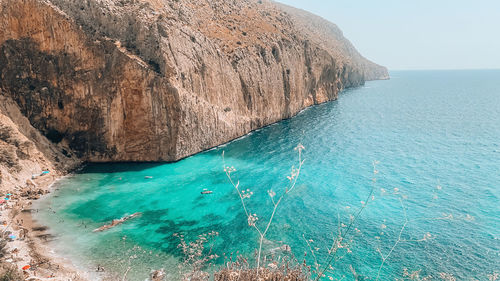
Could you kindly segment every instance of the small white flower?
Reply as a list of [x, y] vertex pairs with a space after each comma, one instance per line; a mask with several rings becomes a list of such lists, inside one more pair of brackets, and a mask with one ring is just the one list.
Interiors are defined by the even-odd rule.
[[277, 194], [272, 190], [268, 190], [268, 193], [271, 198], [275, 196]]
[[300, 143], [293, 149], [296, 150], [300, 151], [305, 150], [305, 147], [301, 144]]

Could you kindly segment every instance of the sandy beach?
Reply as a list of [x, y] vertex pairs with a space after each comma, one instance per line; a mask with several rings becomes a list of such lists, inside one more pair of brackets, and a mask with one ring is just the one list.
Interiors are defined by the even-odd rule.
[[1, 212], [0, 216], [2, 236], [5, 238], [6, 244], [3, 250], [4, 255], [3, 260], [2, 267], [7, 268], [15, 267], [18, 271], [22, 273], [24, 280], [46, 280], [77, 281], [90, 280], [87, 274], [78, 270], [69, 260], [57, 256], [54, 252], [48, 245], [48, 241], [53, 238], [46, 227], [33, 220], [32, 213], [36, 211], [32, 207], [33, 200], [38, 197], [49, 192], [53, 183], [57, 181], [59, 177], [51, 175], [46, 175], [32, 180], [36, 186], [31, 189], [29, 196], [20, 192], [4, 194], [8, 200], [4, 200], [0, 207]]

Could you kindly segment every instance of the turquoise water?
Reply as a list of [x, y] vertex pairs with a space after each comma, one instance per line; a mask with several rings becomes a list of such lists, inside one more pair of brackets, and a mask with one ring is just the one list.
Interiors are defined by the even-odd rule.
[[[405, 220], [399, 197], [403, 202], [409, 222], [402, 235], [402, 241], [387, 259], [379, 280], [393, 280], [402, 276], [405, 268], [411, 271], [421, 270], [421, 276], [451, 273], [458, 280], [488, 280], [487, 275], [500, 270], [500, 71], [413, 71], [391, 72], [392, 80], [368, 82], [365, 87], [348, 90], [342, 93], [337, 101], [307, 109], [294, 118], [270, 126], [228, 144], [172, 164], [122, 164], [90, 165], [79, 173], [57, 182], [55, 192], [37, 203], [36, 219], [49, 226], [54, 239], [50, 242], [56, 253], [73, 259], [80, 266], [91, 271], [97, 263], [114, 272], [125, 272], [128, 266], [131, 280], [144, 280], [151, 268], [167, 268], [171, 279], [178, 274], [177, 265], [182, 257], [174, 233], [185, 233], [188, 239], [213, 230], [221, 233], [214, 243], [214, 252], [220, 255], [241, 254], [251, 258], [257, 246], [257, 235], [248, 225], [236, 193], [223, 172], [222, 150], [227, 164], [237, 169], [234, 175], [242, 187], [251, 189], [255, 194], [247, 202], [251, 212], [259, 214], [259, 225], [269, 216], [272, 205], [266, 190], [272, 189], [279, 194], [283, 191], [292, 165], [297, 165], [297, 154], [293, 149], [299, 142], [307, 148], [302, 155], [306, 159], [296, 186], [280, 207], [264, 247], [266, 252], [283, 244], [290, 245], [294, 254], [301, 259], [308, 248], [302, 236], [313, 240], [313, 247], [321, 248], [317, 254], [321, 264], [339, 223], [348, 224], [349, 215], [356, 212], [371, 191], [373, 174], [372, 161], [379, 161], [374, 196], [354, 226], [361, 231], [353, 236], [352, 252], [335, 264], [334, 277], [354, 280], [350, 266], [362, 277], [374, 280], [381, 262], [377, 247], [386, 255], [394, 244]], [[142, 216], [103, 233], [91, 233], [94, 229], [112, 220], [136, 212], [143, 212]], [[215, 191], [209, 195], [199, 194], [205, 188]], [[431, 238], [424, 241], [420, 241], [428, 232]]]

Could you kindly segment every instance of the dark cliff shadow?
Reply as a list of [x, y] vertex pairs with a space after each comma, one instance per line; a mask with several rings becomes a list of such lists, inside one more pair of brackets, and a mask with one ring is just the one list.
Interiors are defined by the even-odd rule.
[[131, 172], [135, 172], [144, 170], [154, 168], [159, 166], [169, 164], [166, 162], [110, 162], [106, 163], [88, 163], [83, 166], [77, 173], [81, 174], [90, 173], [116, 173]]

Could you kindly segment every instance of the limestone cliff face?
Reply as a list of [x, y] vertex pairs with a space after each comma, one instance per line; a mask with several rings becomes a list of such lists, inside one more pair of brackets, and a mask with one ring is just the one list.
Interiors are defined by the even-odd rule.
[[340, 90], [363, 84], [365, 80], [388, 79], [387, 70], [363, 58], [335, 25], [303, 11], [264, 0], [176, 0], [83, 0], [79, 1], [57, 0], [0, 0], [0, 81], [1, 95], [14, 101], [32, 125], [53, 143], [87, 161], [173, 161], [228, 141], [263, 126], [292, 116], [308, 106], [336, 99]]

